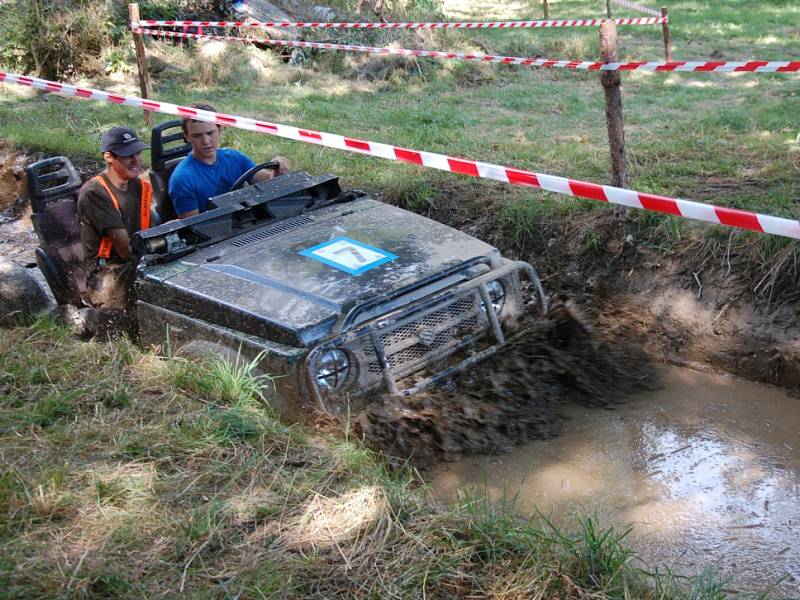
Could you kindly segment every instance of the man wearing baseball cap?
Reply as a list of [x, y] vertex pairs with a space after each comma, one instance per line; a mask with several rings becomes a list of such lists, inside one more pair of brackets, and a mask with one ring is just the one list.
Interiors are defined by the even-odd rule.
[[129, 238], [136, 232], [150, 227], [150, 207], [152, 192], [149, 182], [139, 179], [141, 170], [140, 157], [141, 151], [150, 147], [141, 141], [132, 129], [125, 127], [112, 127], [101, 138], [101, 150], [106, 167], [104, 171], [84, 184], [79, 194], [78, 209], [85, 260], [86, 286], [84, 301], [95, 308], [127, 311], [131, 303], [131, 294], [137, 266], [130, 256]]

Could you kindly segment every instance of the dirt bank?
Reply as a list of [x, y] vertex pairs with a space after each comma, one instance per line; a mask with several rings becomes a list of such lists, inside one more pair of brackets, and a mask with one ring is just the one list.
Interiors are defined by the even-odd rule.
[[24, 196], [24, 168], [28, 161], [28, 155], [21, 152], [15, 152], [5, 147], [0, 140], [0, 211], [5, 211], [13, 206], [17, 200]]
[[800, 394], [800, 328], [797, 317], [800, 306], [800, 246], [791, 240], [745, 232], [722, 226], [715, 228], [684, 220], [679, 232], [662, 216], [657, 220], [642, 218], [653, 214], [635, 210], [628, 218], [620, 218], [612, 207], [545, 217], [521, 234], [518, 225], [498, 217], [505, 190], [498, 186], [496, 195], [469, 185], [445, 192], [429, 205], [428, 216], [459, 228], [500, 248], [505, 256], [525, 260], [535, 264], [549, 293], [567, 294], [598, 328], [622, 339], [642, 339], [646, 351], [654, 360], [709, 372], [725, 372], [755, 381], [781, 386]]
[[30, 220], [30, 207], [25, 199], [25, 175], [24, 168], [31, 160], [31, 155], [24, 152], [14, 151], [5, 146], [0, 139], [0, 255], [21, 264], [28, 264], [33, 262], [33, 250], [36, 244], [36, 238]]

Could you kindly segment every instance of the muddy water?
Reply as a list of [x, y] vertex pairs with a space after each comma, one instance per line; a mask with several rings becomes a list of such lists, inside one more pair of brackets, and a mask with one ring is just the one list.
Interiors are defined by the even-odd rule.
[[454, 499], [459, 488], [485, 489], [493, 500], [516, 495], [519, 511], [530, 512], [536, 508], [567, 525], [578, 514], [597, 514], [602, 526], [634, 524], [630, 541], [649, 564], [667, 563], [677, 573], [696, 574], [706, 565], [715, 565], [732, 590], [753, 591], [784, 578], [773, 590], [780, 596], [800, 596], [800, 399], [789, 397], [781, 390], [726, 377], [673, 368], [663, 370], [663, 389], [639, 394], [615, 410], [572, 407], [564, 434], [554, 439], [533, 442], [501, 456], [478, 457], [442, 465], [428, 475], [435, 494], [443, 499]]

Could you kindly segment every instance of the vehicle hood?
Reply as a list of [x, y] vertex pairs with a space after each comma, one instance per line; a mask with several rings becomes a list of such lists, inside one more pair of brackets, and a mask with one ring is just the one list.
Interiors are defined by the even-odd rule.
[[[408, 211], [366, 198], [329, 207], [260, 228], [194, 252], [180, 260], [168, 264], [145, 267], [140, 275], [138, 299], [234, 329], [295, 346], [310, 346], [329, 334], [334, 324], [354, 306], [418, 286], [422, 280], [434, 280], [438, 274], [479, 257], [500, 256], [493, 247], [459, 231]], [[338, 243], [332, 248], [325, 247], [333, 241]]]

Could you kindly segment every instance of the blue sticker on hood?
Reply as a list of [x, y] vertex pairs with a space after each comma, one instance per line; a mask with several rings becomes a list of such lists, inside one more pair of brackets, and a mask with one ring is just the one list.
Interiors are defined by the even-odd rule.
[[375, 267], [396, 259], [396, 255], [364, 243], [345, 237], [338, 237], [302, 251], [298, 254], [323, 263], [352, 275], [359, 275]]

